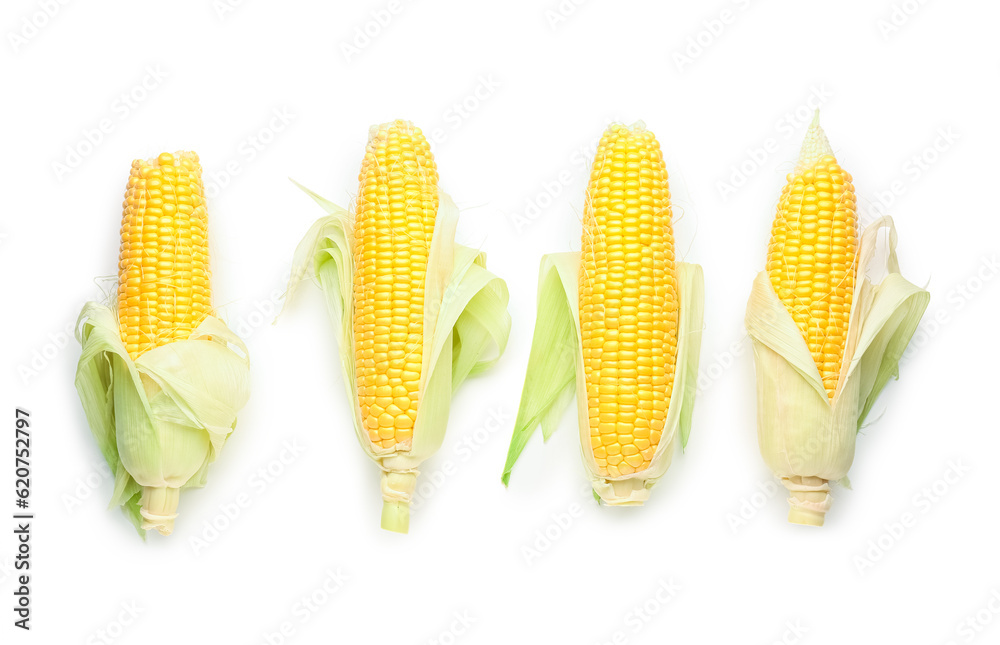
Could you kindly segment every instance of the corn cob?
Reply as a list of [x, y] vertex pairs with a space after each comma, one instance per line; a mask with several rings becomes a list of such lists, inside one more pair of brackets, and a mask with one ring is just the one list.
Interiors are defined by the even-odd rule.
[[191, 152], [179, 152], [175, 155], [164, 153], [154, 160], [137, 160], [133, 163], [123, 206], [118, 293], [118, 315], [122, 340], [133, 360], [153, 348], [177, 340], [186, 339], [211, 312], [211, 298], [208, 261], [207, 218], [198, 156]]
[[172, 532], [182, 488], [203, 486], [207, 471], [235, 427], [237, 413], [249, 397], [249, 366], [245, 344], [211, 313], [207, 239], [207, 217], [198, 156], [192, 152], [179, 152], [133, 162], [124, 200], [120, 234], [119, 279], [114, 308], [91, 302], [82, 311], [77, 333], [84, 351], [77, 369], [76, 385], [93, 433], [117, 482], [111, 504], [121, 506], [142, 537], [152, 528], [167, 536]]
[[580, 322], [590, 430], [590, 445], [601, 475], [615, 477], [641, 471], [649, 466], [662, 434], [672, 390], [677, 346], [678, 305], [669, 190], [664, 162], [654, 135], [645, 129], [615, 124], [603, 134], [593, 164], [584, 211], [579, 296]]
[[[858, 238], [852, 177], [839, 166], [820, 124], [818, 113], [810, 126], [793, 172], [789, 174], [773, 221], [766, 266], [756, 279], [746, 313], [746, 326], [753, 345], [757, 376], [758, 442], [765, 462], [789, 491], [789, 522], [821, 526], [832, 503], [830, 482], [845, 481], [854, 457], [857, 432], [890, 376], [898, 371], [898, 363], [930, 299], [927, 292], [906, 281], [900, 274], [895, 252], [896, 235], [893, 221], [887, 217], [874, 222]], [[889, 229], [889, 247], [885, 262], [888, 275], [876, 286], [864, 274], [874, 258], [878, 231]]]
[[581, 251], [546, 255], [542, 260], [539, 279], [538, 312], [526, 376], [502, 480], [507, 486], [513, 468], [534, 430], [540, 426], [546, 440], [555, 429], [563, 403], [575, 390], [583, 461], [595, 495], [611, 506], [643, 505], [652, 487], [666, 472], [672, 459], [675, 436], [684, 448], [689, 438], [700, 350], [704, 289], [701, 267], [675, 260], [669, 189], [664, 161], [655, 136], [640, 122], [630, 126], [612, 124], [601, 137], [594, 160], [584, 206]]
[[825, 136], [817, 127], [807, 136], [796, 169], [789, 174], [778, 205], [768, 249], [767, 269], [773, 288], [802, 333], [821, 375], [828, 397], [832, 399], [837, 387], [846, 343], [856, 272], [857, 225], [855, 215], [855, 197], [851, 175], [841, 168], [832, 154]]
[[375, 450], [409, 449], [418, 407], [423, 352], [424, 290], [429, 250], [438, 208], [438, 174], [428, 143], [419, 129], [405, 121], [396, 121], [372, 129], [359, 178], [361, 184], [356, 206], [354, 229], [354, 334], [357, 389], [363, 424]]
[[[360, 187], [353, 214], [301, 186], [328, 214], [317, 221], [296, 250], [295, 265], [286, 303], [302, 278], [311, 275], [322, 288], [339, 337], [341, 363], [353, 408], [354, 428], [364, 451], [381, 468], [382, 528], [407, 533], [419, 465], [440, 448], [446, 430], [452, 394], [467, 377], [490, 368], [503, 353], [509, 335], [508, 292], [503, 281], [487, 271], [485, 253], [454, 243], [458, 211], [448, 196], [439, 190], [437, 169], [426, 138], [412, 123], [399, 120], [372, 128], [359, 175]], [[486, 357], [495, 346], [495, 356]]]

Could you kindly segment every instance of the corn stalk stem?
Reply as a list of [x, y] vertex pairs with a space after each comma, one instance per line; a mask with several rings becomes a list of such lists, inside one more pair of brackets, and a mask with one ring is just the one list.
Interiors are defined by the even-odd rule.
[[408, 533], [410, 512], [410, 502], [414, 493], [417, 474], [416, 468], [403, 471], [382, 471], [381, 486], [383, 498], [383, 506], [381, 518], [381, 527], [386, 530], [402, 533]]
[[140, 501], [140, 513], [143, 519], [142, 530], [156, 530], [162, 535], [166, 536], [172, 533], [175, 519], [178, 515], [177, 510], [180, 488], [144, 486], [142, 490]]
[[825, 515], [832, 504], [832, 497], [829, 493], [830, 489], [828, 480], [818, 477], [794, 476], [780, 479], [789, 492], [788, 501], [790, 505], [788, 521], [792, 523], [811, 526], [823, 526]]

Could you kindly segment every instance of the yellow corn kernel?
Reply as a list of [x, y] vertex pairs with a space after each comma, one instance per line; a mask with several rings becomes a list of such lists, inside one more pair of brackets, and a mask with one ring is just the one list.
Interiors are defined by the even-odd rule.
[[117, 303], [121, 338], [133, 360], [153, 348], [177, 340], [186, 339], [211, 312], [211, 300], [206, 211], [198, 156], [192, 152], [177, 152], [176, 154], [164, 153], [154, 160], [137, 160], [133, 162], [123, 205]]
[[846, 341], [856, 273], [857, 228], [855, 195], [851, 175], [843, 170], [832, 155], [826, 154], [799, 165], [788, 177], [778, 205], [768, 249], [767, 269], [773, 288], [799, 328], [815, 361], [830, 399], [834, 396], [838, 383]]
[[374, 447], [380, 449], [411, 446], [413, 425], [419, 400], [419, 383], [422, 367], [424, 306], [423, 301], [428, 255], [438, 207], [438, 174], [428, 143], [420, 130], [408, 122], [398, 120], [372, 129], [361, 171], [354, 226], [354, 331], [356, 378], [363, 424]]
[[601, 139], [592, 168], [584, 214], [580, 278], [579, 307], [592, 444], [603, 447], [593, 453], [601, 475], [615, 477], [647, 469], [658, 444], [672, 390], [677, 347], [678, 303], [668, 177], [657, 140], [643, 126], [611, 125]]

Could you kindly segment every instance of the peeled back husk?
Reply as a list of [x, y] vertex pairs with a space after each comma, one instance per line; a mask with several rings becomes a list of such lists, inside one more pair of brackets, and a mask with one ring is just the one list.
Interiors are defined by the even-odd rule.
[[[753, 345], [757, 379], [757, 421], [759, 445], [764, 460], [789, 491], [789, 522], [820, 526], [832, 502], [829, 482], [845, 480], [854, 456], [856, 434], [890, 377], [898, 377], [898, 363], [928, 304], [930, 294], [901, 277], [895, 251], [897, 237], [892, 218], [884, 217], [868, 227], [862, 235], [857, 261], [860, 286], [856, 289], [838, 387], [830, 402], [816, 364], [798, 327], [776, 294], [766, 271], [757, 274], [744, 320]], [[888, 275], [879, 283], [873, 285], [865, 274], [873, 261], [879, 232], [886, 229], [888, 246], [885, 264]]]
[[452, 395], [466, 378], [486, 371], [498, 361], [507, 344], [512, 323], [507, 308], [509, 296], [505, 282], [485, 269], [486, 254], [453, 242], [459, 212], [453, 201], [442, 191], [429, 253], [424, 298], [424, 348], [420, 385], [420, 405], [414, 425], [412, 444], [408, 450], [374, 448], [363, 428], [356, 382], [353, 331], [353, 230], [349, 212], [296, 183], [328, 213], [314, 224], [297, 248], [286, 304], [303, 278], [313, 278], [323, 291], [337, 335], [345, 384], [354, 419], [354, 426], [360, 445], [382, 471], [381, 486], [383, 499], [382, 528], [404, 533], [408, 531], [410, 506], [420, 464], [439, 449], [445, 436]]
[[77, 337], [83, 348], [76, 376], [76, 386], [93, 434], [115, 480], [110, 506], [120, 506], [143, 538], [146, 530], [154, 529], [165, 535], [172, 533], [180, 492], [184, 488], [205, 486], [208, 465], [215, 460], [235, 426], [237, 413], [249, 399], [249, 364], [245, 344], [217, 318], [209, 315], [188, 338], [150, 349], [133, 362], [121, 340], [116, 314], [107, 306], [92, 301], [83, 308], [77, 326]]
[[544, 440], [548, 439], [557, 427], [562, 413], [575, 394], [577, 399], [581, 452], [587, 474], [596, 495], [608, 505], [640, 505], [649, 498], [649, 489], [667, 472], [674, 450], [674, 439], [679, 434], [682, 448], [686, 446], [689, 436], [696, 389], [703, 319], [704, 284], [701, 266], [677, 262], [679, 310], [678, 346], [673, 389], [662, 436], [649, 466], [641, 471], [617, 477], [601, 477], [590, 447], [590, 433], [579, 314], [579, 280], [581, 255], [578, 251], [543, 256], [540, 269], [536, 323], [523, 390], [502, 480], [507, 486], [514, 465], [536, 428], [541, 426]]

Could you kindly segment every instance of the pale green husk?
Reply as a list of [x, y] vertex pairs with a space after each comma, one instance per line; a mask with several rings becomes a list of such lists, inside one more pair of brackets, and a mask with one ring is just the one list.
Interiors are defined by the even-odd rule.
[[[775, 293], [766, 272], [759, 273], [754, 283], [744, 322], [753, 344], [757, 378], [758, 405], [757, 418], [759, 446], [766, 463], [790, 491], [790, 522], [820, 526], [832, 501], [828, 481], [845, 481], [854, 456], [856, 434], [890, 377], [898, 377], [898, 363], [928, 304], [930, 294], [901, 277], [895, 251], [897, 237], [892, 218], [884, 217], [865, 229], [858, 251], [858, 282], [852, 307], [842, 370], [832, 403], [828, 398], [818, 370], [802, 334]], [[879, 231], [888, 231], [887, 276], [874, 286], [866, 275], [875, 253]]]
[[512, 469], [535, 429], [541, 425], [544, 440], [548, 439], [557, 426], [562, 412], [575, 394], [577, 399], [581, 452], [586, 470], [596, 495], [606, 503], [613, 505], [640, 505], [648, 498], [650, 489], [668, 469], [674, 449], [674, 438], [679, 434], [682, 448], [687, 447], [696, 390], [703, 319], [704, 283], [700, 265], [677, 263], [679, 310], [678, 349], [675, 368], [675, 380], [662, 436], [649, 467], [639, 472], [617, 477], [601, 477], [590, 449], [590, 434], [578, 308], [578, 284], [581, 253], [575, 252], [545, 255], [542, 260], [539, 277], [536, 323], [520, 404], [502, 478], [504, 485], [508, 485]]
[[355, 378], [352, 287], [354, 274], [352, 221], [349, 212], [296, 183], [328, 213], [313, 225], [297, 248], [286, 304], [303, 278], [312, 277], [322, 289], [337, 334], [345, 384], [360, 445], [382, 470], [383, 528], [399, 532], [408, 532], [409, 509], [419, 465], [440, 448], [445, 434], [452, 395], [466, 378], [487, 370], [498, 361], [508, 342], [511, 324], [507, 306], [509, 295], [505, 282], [485, 269], [486, 254], [453, 242], [459, 211], [447, 194], [441, 192], [428, 261], [425, 289], [424, 348], [420, 387], [421, 397], [410, 450], [375, 450], [363, 428]]
[[92, 301], [84, 306], [77, 325], [77, 337], [83, 348], [76, 375], [76, 386], [93, 435], [116, 481], [110, 506], [120, 506], [143, 538], [146, 530], [155, 529], [165, 535], [171, 533], [180, 489], [205, 485], [208, 465], [215, 460], [235, 426], [237, 413], [249, 398], [249, 364], [245, 344], [217, 318], [208, 316], [189, 338], [152, 349], [133, 361], [122, 343], [116, 314], [107, 306]]

